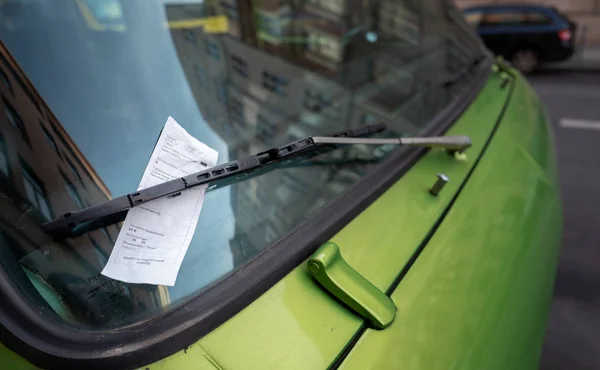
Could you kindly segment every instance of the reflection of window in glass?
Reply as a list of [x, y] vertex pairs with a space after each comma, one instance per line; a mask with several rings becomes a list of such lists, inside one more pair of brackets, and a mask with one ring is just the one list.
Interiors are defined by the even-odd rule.
[[288, 125], [287, 136], [287, 141], [295, 141], [301, 139], [305, 137], [310, 136], [310, 134], [308, 134], [302, 129], [299, 126], [295, 125], [290, 125], [289, 127]]
[[263, 79], [262, 86], [266, 89], [281, 96], [286, 96], [286, 92], [287, 80], [277, 76], [276, 75], [266, 71], [263, 71]]
[[333, 61], [340, 61], [341, 51], [340, 43], [337, 38], [318, 33], [312, 33], [312, 32], [308, 34], [308, 42], [307, 46], [308, 50], [314, 53], [319, 54]]
[[305, 108], [309, 110], [317, 113], [321, 110], [322, 106], [320, 99], [320, 94], [318, 93], [312, 93], [311, 91], [307, 90], [306, 90], [304, 94], [304, 98], [303, 105]]
[[220, 126], [222, 127], [226, 135], [227, 135], [226, 138], [228, 138], [232, 137], [235, 133], [232, 126], [232, 122], [231, 122], [228, 120], [220, 120], [219, 125]]
[[[88, 175], [88, 177], [93, 186], [96, 190], [97, 194], [101, 195], [101, 196], [105, 197], [106, 195], [103, 190], [102, 190], [97, 182]], [[91, 192], [90, 194], [92, 194]], [[89, 189], [88, 190], [89, 192]]]
[[220, 55], [218, 46], [216, 42], [212, 40], [206, 39], [204, 40], [206, 52], [216, 60], [220, 60]]
[[103, 234], [105, 237], [109, 242], [114, 243], [114, 239], [112, 237], [109, 233], [107, 229], [105, 227], [100, 229]]
[[227, 100], [227, 94], [224, 82], [218, 79], [214, 82], [216, 93], [217, 91], [217, 98], [221, 103], [226, 104]]
[[194, 31], [193, 31], [189, 29], [183, 29], [182, 31], [184, 39], [194, 45], [196, 45], [196, 37]]
[[23, 122], [21, 118], [16, 111], [10, 104], [7, 100], [3, 98], [5, 114], [9, 122], [14, 128], [18, 130], [24, 140], [29, 144], [29, 140], [26, 129]]
[[394, 18], [391, 15], [387, 14], [386, 16], [385, 12], [383, 15], [382, 13], [380, 24], [381, 28], [389, 32], [391, 32], [394, 30], [395, 22]]
[[344, 10], [344, 5], [345, 1], [343, 0], [309, 0], [309, 2], [318, 6], [324, 9], [326, 9], [336, 14], [342, 14]]
[[[72, 159], [78, 164], [80, 169], [81, 169], [91, 182], [96, 182], [91, 175], [87, 170], [86, 167], [80, 159], [73, 148], [77, 148], [72, 142], [70, 145], [62, 135], [58, 128], [55, 127], [54, 124], [51, 124], [52, 131], [62, 144], [66, 150], [70, 153], [70, 157], [64, 152], [62, 154], [65, 159]], [[79, 180], [81, 178], [76, 175]], [[70, 162], [71, 167], [73, 162]], [[82, 185], [84, 185], [82, 181]]]
[[102, 266], [106, 265], [106, 264], [108, 260], [107, 253], [103, 250], [102, 249], [95, 239], [88, 235], [91, 243], [97, 256], [98, 260]]
[[318, 113], [324, 108], [332, 107], [337, 108], [332, 104], [331, 100], [322, 95], [320, 92], [316, 92], [309, 90], [305, 90], [304, 99], [303, 104], [305, 108], [316, 113]]
[[77, 205], [80, 209], [84, 208], [84, 204], [76, 188], [75, 187], [67, 177], [66, 175], [61, 172], [61, 176], [62, 176], [66, 186], [69, 195]]
[[56, 144], [56, 143], [49, 132], [45, 129], [41, 123], [40, 124], [45, 138], [50, 147], [60, 156], [60, 153]]
[[24, 93], [28, 96], [30, 100], [37, 110], [41, 112], [39, 104], [28, 86], [26, 86], [17, 73], [1, 52], [0, 54], [0, 60], [4, 65], [7, 69], [9, 73], [21, 88]]
[[244, 121], [243, 104], [239, 98], [230, 95], [229, 100], [229, 104], [230, 110], [229, 108], [230, 115], [232, 122], [238, 126], [243, 127], [244, 125]]
[[284, 203], [290, 199], [291, 199], [294, 194], [293, 190], [288, 186], [282, 182], [281, 182], [276, 186], [275, 191], [275, 196], [280, 202]]
[[0, 84], [2, 85], [12, 93], [13, 92], [12, 87], [9, 80], [8, 81], [8, 77], [5, 72], [1, 69], [0, 70]]
[[258, 114], [256, 119], [257, 123], [256, 130], [256, 138], [264, 143], [271, 143], [275, 136], [277, 131], [276, 126], [269, 121], [266, 117], [261, 114]]
[[43, 184], [33, 172], [30, 167], [21, 160], [21, 167], [23, 175], [23, 180], [27, 197], [31, 204], [49, 221], [52, 217], [49, 204]]
[[329, 10], [334, 13], [338, 14], [342, 14], [344, 10], [344, 0], [321, 0], [321, 6], [324, 8]]
[[363, 125], [367, 125], [374, 124], [378, 123], [379, 120], [373, 115], [369, 113], [364, 113], [361, 115], [360, 124]]
[[219, 3], [224, 11], [228, 18], [235, 20], [239, 20], [239, 16], [236, 3], [232, 4], [226, 1], [220, 1]]
[[206, 81], [207, 79], [205, 71], [200, 67], [198, 66], [194, 66], [195, 72], [199, 86], [206, 88]]
[[51, 124], [52, 131], [53, 131], [55, 135], [66, 149], [74, 156], [75, 156], [74, 152], [72, 150], [69, 145], [63, 137], [61, 133], [59, 131], [55, 126]]
[[331, 59], [331, 60], [338, 61], [340, 58], [340, 45], [339, 40], [331, 37], [321, 37], [321, 54]]
[[81, 177], [78, 171], [74, 165], [69, 159], [67, 156], [65, 156], [66, 162], [70, 170], [80, 183], [83, 185], [83, 182]]
[[280, 20], [278, 15], [272, 15], [261, 13], [259, 15], [259, 23], [261, 32], [263, 32], [271, 36], [275, 37], [279, 37], [283, 36], [283, 22]]
[[10, 171], [7, 148], [3, 137], [1, 135], [0, 137], [0, 172], [7, 176], [10, 176]]
[[232, 65], [232, 69], [237, 73], [242, 76], [247, 78], [248, 76], [248, 63], [243, 59], [234, 55], [231, 56]]

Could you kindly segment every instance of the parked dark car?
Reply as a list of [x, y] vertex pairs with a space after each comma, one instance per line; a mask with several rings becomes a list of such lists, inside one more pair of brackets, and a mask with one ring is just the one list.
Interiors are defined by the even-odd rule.
[[577, 25], [564, 14], [555, 8], [535, 5], [490, 5], [466, 8], [464, 12], [468, 22], [474, 25], [488, 48], [496, 54], [510, 60], [515, 67], [524, 73], [530, 73], [537, 69], [540, 63], [562, 61], [569, 59], [574, 54], [575, 44], [575, 36]]

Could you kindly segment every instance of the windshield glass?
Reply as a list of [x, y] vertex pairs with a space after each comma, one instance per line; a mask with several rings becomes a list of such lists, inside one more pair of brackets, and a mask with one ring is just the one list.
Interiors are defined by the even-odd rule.
[[171, 116], [192, 135], [218, 152], [218, 164], [308, 136], [333, 133], [372, 123], [385, 122], [390, 135], [416, 135], [470, 83], [470, 75], [450, 85], [443, 83], [481, 56], [481, 45], [450, 1], [265, 0], [261, 1], [37, 0], [4, 0], [0, 2], [0, 247], [5, 265], [11, 264], [16, 284], [32, 284], [61, 317], [74, 325], [99, 329], [125, 325], [153, 317], [181, 303], [251, 259], [305, 221], [362, 178], [390, 151], [357, 147], [343, 150], [343, 161], [321, 161], [319, 165], [280, 169], [207, 193], [194, 236], [173, 287], [123, 283], [100, 275], [120, 231], [119, 223], [63, 241], [53, 241], [39, 225], [66, 212], [81, 209], [136, 190], [167, 116]]

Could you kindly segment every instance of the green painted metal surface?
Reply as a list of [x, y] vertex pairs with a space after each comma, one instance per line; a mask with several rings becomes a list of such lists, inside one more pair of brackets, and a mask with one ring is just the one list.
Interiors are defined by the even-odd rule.
[[[491, 133], [508, 95], [509, 88], [501, 89], [502, 78], [493, 73], [478, 96], [447, 133], [449, 135], [470, 135], [474, 145], [463, 156], [453, 157], [440, 150], [431, 150], [393, 186], [330, 240], [339, 246], [346, 262], [381, 291], [386, 291], [441, 215], [469, 172]], [[303, 263], [247, 307], [218, 328], [199, 340], [198, 344], [221, 367], [227, 369], [321, 369], [329, 367], [365, 322], [362, 318], [341, 305], [315, 282]], [[441, 171], [451, 179], [437, 198], [428, 191]], [[171, 368], [167, 358], [159, 364], [153, 364], [151, 368], [166, 369]], [[400, 308], [394, 322], [402, 321], [403, 313]], [[194, 362], [193, 357], [188, 356], [188, 361]]]
[[327, 291], [339, 300], [368, 321], [371, 326], [376, 329], [383, 329], [390, 325], [396, 316], [396, 307], [391, 299], [378, 289], [346, 263], [341, 255], [339, 248], [335, 243], [329, 242], [323, 245], [311, 256], [307, 262], [308, 269], [317, 282]]
[[6, 347], [0, 343], [0, 358], [1, 360], [0, 365], [0, 369], [21, 370], [29, 370], [38, 369], [38, 368], [17, 354], [13, 352]]
[[392, 295], [401, 315], [384, 331], [367, 330], [341, 366], [343, 370], [362, 369], [536, 369], [541, 351], [560, 246], [562, 223], [553, 146], [544, 111], [530, 87], [521, 80], [516, 87], [512, 99], [519, 104], [511, 105], [481, 162], [444, 221]]

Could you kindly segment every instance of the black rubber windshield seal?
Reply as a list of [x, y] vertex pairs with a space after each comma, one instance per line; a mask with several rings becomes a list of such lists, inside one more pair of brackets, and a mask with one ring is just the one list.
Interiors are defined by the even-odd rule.
[[[253, 301], [305, 260], [317, 248], [332, 237], [392, 185], [420, 158], [428, 151], [424, 148], [407, 148], [393, 153], [348, 191], [276, 243], [272, 245], [248, 263], [207, 288], [185, 303], [153, 319], [123, 328], [105, 331], [90, 331], [78, 329], [65, 323], [44, 303], [31, 301], [31, 295], [22, 290], [31, 288], [16, 287], [11, 275], [15, 274], [0, 268], [0, 340], [7, 347], [36, 365], [47, 369], [84, 368], [88, 370], [97, 369], [134, 368], [159, 360], [192, 344], [230, 318]], [[464, 87], [458, 96], [429, 123], [422, 135], [439, 135], [444, 133], [474, 100], [487, 81], [493, 60], [485, 57], [476, 67], [469, 78], [469, 85]]]

